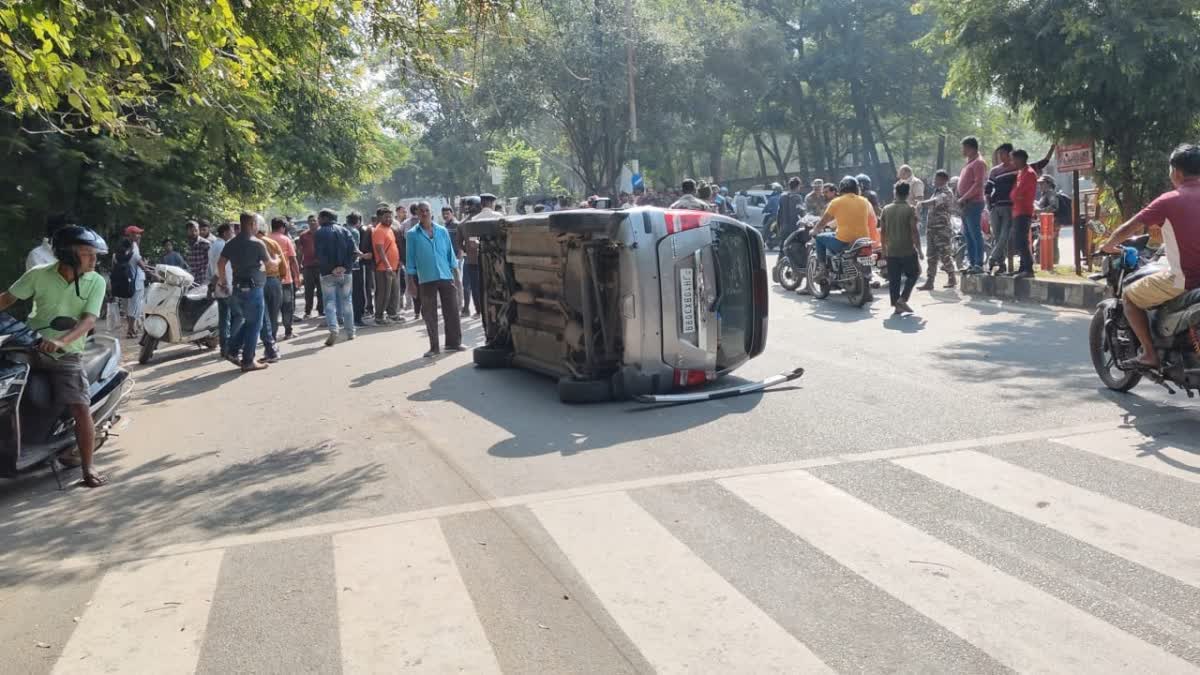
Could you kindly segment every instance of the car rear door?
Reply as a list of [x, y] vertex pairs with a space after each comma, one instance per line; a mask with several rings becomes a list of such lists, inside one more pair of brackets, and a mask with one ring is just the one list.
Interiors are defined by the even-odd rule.
[[713, 231], [702, 224], [713, 214], [691, 211], [667, 211], [665, 215], [666, 235], [658, 242], [658, 253], [662, 323], [662, 351], [664, 363], [674, 369], [676, 385], [696, 385], [715, 378], [720, 325], [712, 306], [717, 298], [717, 262], [713, 245]]

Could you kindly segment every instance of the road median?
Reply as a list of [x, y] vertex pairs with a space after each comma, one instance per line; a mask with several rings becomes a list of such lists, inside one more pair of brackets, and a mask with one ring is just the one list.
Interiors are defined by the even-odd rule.
[[991, 297], [1022, 302], [1090, 310], [1107, 297], [1107, 288], [1088, 280], [1075, 278], [1065, 279], [1040, 277], [1031, 279], [1015, 279], [1011, 277], [983, 275], [970, 275], [962, 277], [961, 290], [966, 295]]

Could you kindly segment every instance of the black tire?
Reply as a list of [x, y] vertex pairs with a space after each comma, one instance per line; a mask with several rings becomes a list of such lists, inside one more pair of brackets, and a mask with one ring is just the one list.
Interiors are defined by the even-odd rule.
[[484, 346], [473, 349], [473, 361], [478, 368], [491, 369], [507, 368], [511, 366], [512, 360], [512, 354], [510, 350], [506, 348]]
[[870, 290], [865, 277], [859, 276], [851, 283], [845, 292], [848, 300], [853, 307], [861, 307], [867, 303], [871, 298]]
[[789, 291], [794, 291], [801, 285], [803, 278], [802, 274], [791, 264], [790, 257], [781, 252], [781, 261], [778, 267], [779, 269], [780, 285], [785, 289]]
[[139, 364], [145, 364], [149, 363], [157, 346], [159, 339], [144, 335], [141, 344], [138, 360]]
[[611, 401], [614, 397], [610, 379], [586, 380], [578, 380], [568, 377], [563, 377], [558, 380], [558, 392], [561, 401], [565, 403], [594, 403]]
[[815, 254], [810, 257], [808, 264], [808, 271], [809, 287], [814, 298], [821, 299], [828, 297], [831, 291], [831, 286], [829, 280], [820, 278], [817, 272], [819, 263]]
[[1108, 350], [1104, 350], [1104, 309], [1100, 308], [1094, 315], [1089, 328], [1089, 347], [1094, 368], [1105, 386], [1111, 390], [1124, 393], [1135, 387], [1141, 380], [1142, 374], [1135, 371], [1116, 371], [1120, 376], [1114, 375], [1116, 357]]

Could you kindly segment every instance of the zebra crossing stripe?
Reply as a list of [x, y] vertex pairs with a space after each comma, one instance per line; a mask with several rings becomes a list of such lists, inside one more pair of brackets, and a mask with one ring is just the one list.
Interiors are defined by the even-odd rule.
[[1192, 586], [1200, 587], [1200, 529], [1121, 502], [975, 451], [893, 460], [899, 465], [978, 499], [1120, 557], [1177, 579]]
[[[1150, 470], [1181, 480], [1200, 483], [1200, 452], [1168, 445], [1159, 445], [1154, 438], [1148, 437], [1135, 430], [1120, 430], [1052, 439], [1053, 442], [1109, 459]], [[1142, 448], [1143, 443], [1148, 447]]]
[[1021, 672], [1049, 672], [1160, 673], [1195, 672], [1192, 666], [1034, 587], [1004, 573], [803, 471], [720, 480], [722, 486], [862, 577], [1010, 667]]
[[438, 521], [427, 520], [342, 533], [333, 538], [343, 670], [347, 673], [391, 673], [407, 670], [426, 672], [500, 673], [500, 669]]
[[775, 672], [808, 673], [831, 672], [813, 653], [734, 588], [625, 493], [611, 493], [530, 506], [534, 513], [616, 622], [656, 670], [663, 672]]
[[105, 574], [52, 672], [56, 675], [83, 673], [193, 673], [196, 667], [207, 624], [210, 605], [218, 580], [223, 550], [214, 550], [173, 557], [151, 559], [114, 568]]

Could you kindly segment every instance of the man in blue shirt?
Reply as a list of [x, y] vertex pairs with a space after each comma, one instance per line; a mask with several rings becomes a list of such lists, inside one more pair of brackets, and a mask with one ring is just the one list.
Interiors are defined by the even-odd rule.
[[329, 334], [324, 344], [331, 347], [336, 343], [339, 330], [339, 319], [349, 341], [355, 338], [355, 327], [352, 302], [353, 279], [352, 273], [360, 254], [356, 238], [345, 228], [336, 224], [337, 215], [331, 209], [323, 209], [318, 216], [319, 227], [315, 235], [314, 247], [317, 253], [326, 324]]
[[451, 351], [464, 351], [458, 307], [457, 295], [453, 281], [458, 262], [449, 232], [444, 227], [433, 222], [430, 203], [422, 201], [417, 206], [418, 224], [408, 231], [406, 237], [406, 266], [409, 282], [417, 286], [421, 302], [422, 312], [430, 342], [430, 349], [423, 355], [428, 359], [440, 353], [437, 314], [439, 300], [444, 318], [446, 337], [446, 350]]

